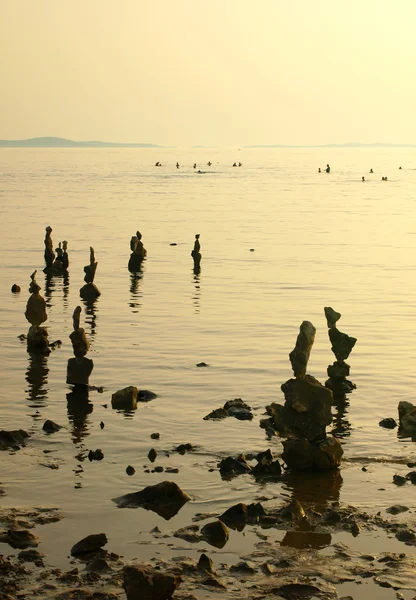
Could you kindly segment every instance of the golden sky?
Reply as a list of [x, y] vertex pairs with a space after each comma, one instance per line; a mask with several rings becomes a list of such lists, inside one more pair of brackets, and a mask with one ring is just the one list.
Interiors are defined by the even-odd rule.
[[19, 139], [38, 136], [58, 136], [72, 139], [154, 143], [168, 145], [326, 144], [355, 141], [372, 142], [416, 143], [416, 33], [416, 0], [182, 0], [0, 0], [0, 139]]

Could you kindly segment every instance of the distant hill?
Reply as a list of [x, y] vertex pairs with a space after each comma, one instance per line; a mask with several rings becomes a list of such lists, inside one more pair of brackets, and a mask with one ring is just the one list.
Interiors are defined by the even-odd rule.
[[369, 143], [351, 142], [353, 143], [333, 144], [309, 145], [293, 145], [279, 144], [257, 145], [253, 145], [243, 146], [246, 148], [348, 148], [387, 147], [416, 147], [416, 144], [405, 144], [383, 143]]
[[125, 147], [134, 148], [159, 148], [160, 146], [154, 144], [140, 143], [119, 143], [95, 141], [75, 141], [57, 137], [37, 137], [23, 140], [0, 140], [0, 147], [9, 147], [58, 148], [60, 147], [65, 148], [74, 147], [79, 148], [83, 147], [94, 148]]

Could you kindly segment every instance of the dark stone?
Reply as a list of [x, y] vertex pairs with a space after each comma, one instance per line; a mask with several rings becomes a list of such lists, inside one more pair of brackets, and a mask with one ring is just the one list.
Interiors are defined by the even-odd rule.
[[416, 483], [416, 471], [410, 471], [406, 476], [406, 477], [411, 483], [415, 485]]
[[390, 429], [395, 429], [393, 428], [397, 427], [397, 422], [392, 418], [384, 418], [379, 422], [379, 426]]
[[226, 525], [218, 520], [206, 524], [201, 530], [201, 534], [203, 538], [211, 545], [218, 548], [223, 548], [228, 540], [229, 538], [229, 531]]
[[78, 542], [72, 547], [71, 552], [71, 556], [78, 556], [92, 552], [94, 552], [98, 550], [107, 544], [108, 540], [106, 534], [102, 533], [98, 534], [92, 534], [84, 538]]
[[282, 458], [290, 469], [295, 470], [307, 470], [312, 468], [323, 469], [332, 469], [339, 466], [343, 452], [340, 442], [335, 437], [329, 437], [319, 441], [315, 441], [311, 442], [305, 438], [295, 439], [290, 439], [283, 442], [284, 450], [282, 454]]
[[228, 412], [223, 408], [219, 408], [214, 410], [203, 418], [203, 420], [216, 419], [223, 419], [227, 417], [228, 417]]
[[132, 508], [140, 506], [148, 510], [152, 510], [168, 521], [179, 512], [183, 505], [191, 499], [188, 495], [181, 490], [175, 482], [164, 481], [153, 486], [149, 486], [138, 492], [126, 494], [112, 500], [121, 508]]
[[149, 390], [139, 390], [137, 396], [137, 401], [142, 402], [148, 402], [152, 400], [157, 398], [157, 394]]
[[386, 509], [386, 512], [393, 515], [396, 515], [409, 510], [409, 508], [405, 506], [399, 505], [393, 505]]
[[335, 310], [330, 307], [324, 307], [324, 310], [325, 316], [327, 320], [327, 324], [328, 328], [332, 328], [336, 326], [336, 322], [341, 318], [341, 313], [336, 312]]
[[325, 437], [325, 428], [332, 423], [332, 416], [331, 407], [333, 403], [333, 396], [332, 392], [313, 377], [309, 375], [305, 375], [304, 379], [290, 379], [281, 386], [286, 401], [282, 411], [274, 418], [275, 426], [279, 431], [292, 433], [296, 437], [312, 440]]
[[99, 556], [96, 556], [87, 564], [86, 569], [91, 572], [102, 573], [107, 572], [111, 570], [111, 567], [107, 561], [103, 558]]
[[396, 533], [395, 537], [400, 541], [405, 542], [415, 542], [416, 540], [416, 534], [411, 531], [407, 529], [403, 529]]
[[281, 466], [278, 460], [276, 460], [270, 463], [259, 463], [251, 469], [251, 473], [257, 478], [265, 477], [274, 478], [278, 478], [281, 476], [282, 472]]
[[184, 443], [186, 444], [181, 444], [176, 447], [176, 451], [182, 455], [186, 454], [185, 453], [185, 452], [194, 450], [194, 447], [189, 443]]
[[9, 431], [4, 430], [0, 430], [0, 450], [4, 450], [15, 447], [15, 446], [19, 447], [24, 444], [25, 440], [31, 436], [25, 431], [21, 429], [17, 430], [13, 430]]
[[152, 433], [150, 436], [151, 439], [160, 439], [160, 434], [158, 433]]
[[222, 522], [231, 528], [240, 531], [242, 531], [248, 522], [249, 517], [248, 508], [246, 504], [242, 503], [238, 503], [228, 509], [219, 517]]
[[206, 571], [212, 573], [214, 572], [213, 563], [211, 559], [204, 553], [202, 553], [199, 558], [198, 565], [197, 565], [200, 570]]
[[393, 476], [393, 483], [398, 486], [402, 486], [406, 484], [407, 482], [407, 481], [406, 477], [401, 476], [396, 474], [396, 475]]
[[239, 420], [251, 420], [253, 419], [253, 415], [250, 410], [248, 410], [236, 407], [232, 407], [227, 410], [228, 416], [234, 417], [238, 419]]
[[94, 451], [90, 450], [88, 454], [88, 458], [90, 461], [97, 460], [95, 461], [99, 461], [103, 460], [104, 456], [104, 455], [101, 449], [97, 449]]
[[39, 542], [39, 538], [29, 531], [27, 530], [20, 530], [10, 529], [0, 534], [0, 542], [4, 543], [8, 543], [12, 548], [19, 549], [25, 549], [29, 547], [34, 547], [38, 546]]
[[18, 284], [13, 284], [11, 290], [12, 293], [19, 293], [21, 290], [20, 286], [16, 285]]
[[112, 394], [111, 403], [113, 409], [137, 409], [137, 401], [138, 391], [137, 387], [133, 386], [129, 386]]
[[159, 473], [163, 472], [164, 471], [164, 467], [162, 466], [157, 466], [154, 468], [154, 472]]
[[317, 587], [313, 585], [309, 584], [295, 583], [290, 583], [288, 584], [284, 584], [273, 590], [279, 596], [287, 600], [299, 600], [304, 599], [306, 600], [312, 597], [321, 597], [321, 590]]
[[29, 550], [22, 550], [18, 555], [18, 559], [23, 562], [33, 562], [36, 566], [40, 567], [44, 566], [43, 557], [45, 555], [34, 549]]
[[100, 422], [100, 427], [102, 430], [105, 426], [104, 422]]
[[347, 359], [349, 355], [356, 343], [357, 339], [349, 336], [335, 328], [332, 328], [328, 330], [329, 337], [332, 345], [331, 349], [335, 355], [338, 361], [343, 361]]
[[416, 436], [416, 406], [409, 402], [404, 401], [400, 401], [398, 407], [400, 425], [400, 429], [403, 434], [412, 436]]
[[233, 408], [246, 410], [250, 411], [251, 407], [247, 404], [240, 398], [235, 398], [235, 399], [228, 401], [225, 403], [223, 408], [227, 411], [228, 411]]
[[130, 464], [128, 467], [127, 465], [126, 471], [127, 475], [131, 476], [134, 475], [135, 471], [134, 466], [133, 468]]
[[79, 358], [75, 357], [68, 360], [67, 367], [67, 383], [73, 385], [88, 385], [90, 376], [92, 372], [94, 365], [92, 360], [84, 356], [85, 357]]
[[241, 561], [241, 562], [235, 564], [230, 567], [230, 571], [233, 572], [239, 572], [248, 574], [252, 574], [256, 573], [256, 570], [253, 564], [245, 561]]
[[207, 367], [210, 365], [206, 364], [208, 363], [202, 362], [195, 365], [198, 367]]
[[289, 355], [290, 360], [295, 377], [303, 378], [305, 376], [308, 362], [312, 346], [314, 342], [316, 330], [314, 326], [308, 321], [303, 321], [300, 327], [300, 331], [297, 338], [295, 347]]
[[226, 586], [220, 581], [213, 577], [209, 577], [201, 581], [201, 584], [204, 585], [217, 588], [219, 589], [226, 590]]
[[219, 464], [219, 467], [221, 474], [230, 475], [236, 475], [251, 472], [251, 467], [247, 463], [243, 457], [238, 457], [240, 458], [236, 460], [230, 456], [221, 460]]
[[123, 571], [123, 587], [126, 593], [127, 600], [169, 600], [172, 596], [182, 580], [180, 576], [163, 574], [147, 566], [138, 565], [136, 566], [126, 566]]
[[157, 456], [157, 451], [153, 448], [151, 448], [148, 453], [148, 457], [151, 462], [154, 462]]
[[281, 509], [279, 513], [279, 516], [285, 519], [289, 519], [295, 521], [299, 521], [305, 518], [305, 512], [301, 504], [295, 499]]
[[62, 427], [59, 425], [50, 420], [46, 420], [43, 425], [42, 430], [49, 434], [59, 431]]
[[98, 298], [101, 294], [97, 287], [94, 283], [90, 282], [91, 283], [86, 283], [80, 290], [80, 297], [87, 301], [93, 301]]

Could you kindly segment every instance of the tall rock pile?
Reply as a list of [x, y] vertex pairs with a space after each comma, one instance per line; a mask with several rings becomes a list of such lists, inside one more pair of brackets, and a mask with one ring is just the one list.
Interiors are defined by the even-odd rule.
[[335, 311], [330, 307], [325, 307], [324, 310], [327, 321], [329, 339], [332, 345], [331, 349], [337, 359], [333, 364], [328, 366], [327, 372], [329, 379], [325, 382], [325, 386], [332, 390], [335, 400], [339, 400], [345, 398], [345, 394], [351, 393], [357, 386], [351, 381], [346, 378], [350, 373], [350, 366], [345, 362], [355, 345], [357, 340], [338, 330], [336, 326], [337, 321], [341, 318], [341, 314]]

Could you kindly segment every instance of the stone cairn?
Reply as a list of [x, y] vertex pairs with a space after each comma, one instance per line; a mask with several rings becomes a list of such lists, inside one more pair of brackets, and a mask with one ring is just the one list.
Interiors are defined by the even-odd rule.
[[317, 329], [310, 322], [304, 321], [301, 325], [294, 350], [289, 355], [295, 377], [289, 380], [281, 386], [285, 399], [284, 407], [276, 403], [266, 408], [272, 418], [274, 428], [278, 430], [281, 435], [289, 437], [283, 442], [284, 450], [282, 457], [288, 467], [294, 470], [317, 469], [329, 469], [338, 467], [343, 451], [340, 442], [335, 438], [326, 434], [326, 427], [332, 423], [331, 407], [333, 402], [333, 395], [331, 390], [325, 387], [311, 375], [306, 374], [307, 365]]
[[200, 269], [200, 263], [202, 256], [200, 252], [200, 244], [199, 240], [200, 234], [196, 234], [195, 236], [194, 247], [191, 253], [194, 263], [194, 271], [199, 273]]
[[51, 237], [52, 229], [50, 226], [47, 226], [45, 230], [46, 231], [44, 243], [45, 245], [44, 257], [46, 264], [44, 271], [45, 272], [52, 269], [54, 262], [55, 258], [55, 254], [53, 250], [53, 242]]
[[84, 280], [86, 283], [80, 290], [80, 295], [84, 300], [89, 301], [93, 301], [102, 294], [94, 283], [94, 279], [98, 263], [95, 260], [94, 248], [90, 247], [90, 264], [84, 267], [84, 271], [85, 275]]
[[67, 246], [68, 242], [64, 240], [63, 242], [59, 242], [58, 246], [55, 250], [56, 254], [56, 258], [52, 266], [52, 270], [54, 274], [59, 274], [64, 273], [68, 270], [69, 264], [69, 259], [67, 250]]
[[46, 300], [39, 294], [40, 288], [35, 279], [37, 271], [35, 270], [31, 276], [31, 282], [29, 287], [29, 291], [31, 294], [28, 300], [25, 313], [25, 316], [31, 325], [28, 332], [27, 339], [27, 348], [29, 352], [40, 352], [44, 354], [50, 354], [47, 328], [40, 326], [47, 320], [46, 307]]
[[142, 235], [138, 230], [135, 236], [132, 236], [130, 243], [130, 248], [132, 252], [129, 260], [128, 267], [129, 271], [133, 273], [141, 271], [141, 265], [143, 261], [147, 255], [147, 250], [145, 249], [141, 240], [142, 239]]
[[86, 358], [86, 355], [89, 349], [89, 344], [84, 329], [80, 327], [80, 323], [81, 307], [79, 306], [74, 310], [73, 317], [73, 324], [74, 330], [69, 336], [71, 340], [73, 348], [73, 352], [75, 357], [68, 360], [67, 369], [67, 383], [76, 386], [88, 386], [90, 376], [94, 365], [91, 359]]
[[356, 338], [351, 337], [346, 334], [339, 331], [336, 326], [337, 321], [341, 318], [341, 314], [335, 311], [330, 307], [325, 307], [324, 310], [327, 321], [329, 339], [332, 345], [331, 349], [337, 359], [333, 364], [328, 366], [327, 371], [329, 379], [325, 382], [325, 386], [333, 391], [334, 400], [345, 399], [345, 394], [351, 393], [356, 388], [355, 384], [346, 378], [350, 373], [350, 367], [345, 361], [348, 357], [356, 343]]

